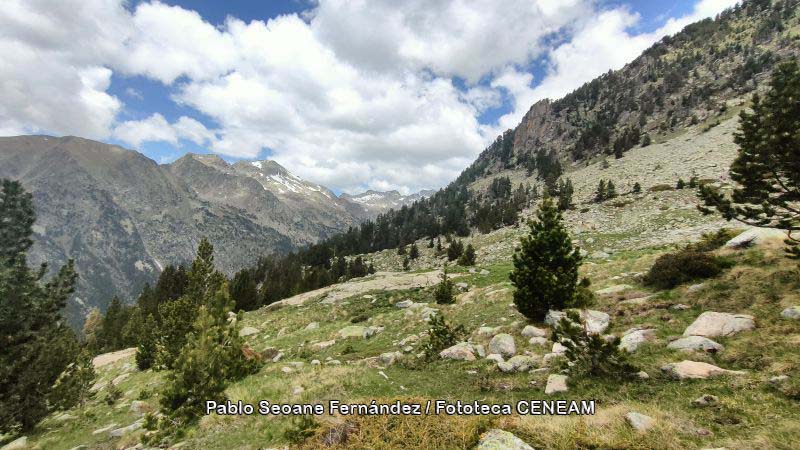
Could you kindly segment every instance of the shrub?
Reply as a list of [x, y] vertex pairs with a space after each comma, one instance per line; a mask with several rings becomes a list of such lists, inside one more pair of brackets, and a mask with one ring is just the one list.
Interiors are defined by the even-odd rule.
[[409, 253], [409, 258], [413, 260], [413, 259], [417, 259], [420, 255], [419, 250], [416, 244], [415, 243], [411, 245]]
[[660, 185], [655, 185], [647, 189], [651, 192], [655, 192], [670, 191], [674, 190], [674, 187], [670, 185], [666, 184], [658, 184]]
[[704, 233], [699, 241], [688, 245], [686, 249], [699, 252], [706, 252], [715, 250], [721, 248], [724, 244], [737, 235], [736, 231], [726, 228], [722, 228], [716, 232]]
[[95, 377], [95, 373], [91, 358], [85, 350], [78, 357], [76, 362], [70, 363], [62, 374], [58, 378], [53, 386], [49, 396], [49, 402], [53, 408], [62, 409], [68, 409], [76, 405], [82, 406], [91, 395], [90, 389]]
[[639, 370], [628, 362], [627, 354], [618, 348], [619, 340], [616, 336], [608, 340], [602, 336], [589, 333], [582, 324], [580, 317], [575, 311], [568, 311], [566, 316], [561, 319], [558, 326], [554, 328], [553, 340], [567, 347], [564, 355], [567, 363], [564, 368], [569, 375], [576, 378], [585, 377], [597, 377], [609, 379], [620, 379], [631, 378]]
[[112, 405], [123, 396], [122, 392], [111, 380], [105, 388], [106, 394], [105, 401], [108, 405]]
[[455, 327], [450, 326], [445, 320], [443, 316], [439, 314], [435, 314], [430, 319], [430, 327], [428, 331], [428, 340], [423, 348], [426, 359], [431, 360], [435, 359], [441, 351], [458, 343], [466, 335], [466, 331], [463, 325], [459, 325]]
[[448, 277], [447, 272], [447, 267], [445, 267], [442, 274], [440, 275], [441, 279], [440, 283], [436, 287], [434, 291], [434, 299], [437, 304], [451, 304], [455, 302], [454, 291], [454, 286]]
[[724, 268], [729, 267], [727, 261], [704, 252], [700, 252], [686, 249], [678, 252], [664, 254], [658, 258], [645, 276], [643, 280], [646, 285], [662, 289], [671, 289], [678, 285], [692, 280], [709, 278], [717, 276]]
[[641, 187], [640, 183], [636, 182], [633, 186], [632, 191], [634, 193], [640, 193], [641, 191]]
[[300, 444], [315, 434], [319, 425], [313, 416], [303, 415], [292, 419], [291, 426], [284, 431], [284, 436], [289, 443], [296, 444]]

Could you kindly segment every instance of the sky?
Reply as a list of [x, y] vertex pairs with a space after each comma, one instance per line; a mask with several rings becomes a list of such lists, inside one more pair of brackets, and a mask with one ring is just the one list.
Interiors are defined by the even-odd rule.
[[136, 149], [159, 163], [168, 163], [189, 152], [218, 154], [227, 160], [273, 159], [301, 177], [326, 186], [338, 193], [396, 189], [404, 193], [443, 186], [456, 177], [499, 133], [516, 126], [533, 103], [544, 98], [556, 99], [606, 71], [621, 68], [662, 37], [680, 31], [686, 24], [715, 15], [735, 4], [735, 0], [301, 0], [244, 1], [4, 0], [0, 9], [0, 117], [0, 137], [24, 134], [75, 135]]

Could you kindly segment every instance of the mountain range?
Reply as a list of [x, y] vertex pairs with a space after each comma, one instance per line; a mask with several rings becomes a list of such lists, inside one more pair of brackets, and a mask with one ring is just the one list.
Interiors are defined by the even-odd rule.
[[386, 193], [371, 191], [363, 194], [338, 196], [328, 188], [300, 179], [272, 160], [228, 163], [216, 155], [188, 154], [170, 164], [160, 165], [136, 151], [77, 137], [19, 136], [0, 138], [0, 177], [20, 180], [33, 197], [36, 209], [35, 244], [30, 255], [30, 264], [51, 263], [51, 271], [70, 258], [74, 259], [80, 276], [77, 293], [66, 313], [71, 323], [78, 325], [91, 307], [104, 308], [115, 295], [128, 302], [168, 264], [180, 264], [191, 260], [201, 237], [208, 237], [218, 249], [216, 263], [220, 269], [230, 274], [267, 254], [284, 253], [343, 231], [390, 208], [414, 201], [427, 193], [405, 196], [393, 191]]

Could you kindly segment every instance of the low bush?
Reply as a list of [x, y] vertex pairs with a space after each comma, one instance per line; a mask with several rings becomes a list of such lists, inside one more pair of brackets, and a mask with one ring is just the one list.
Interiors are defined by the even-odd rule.
[[683, 283], [693, 280], [711, 278], [720, 274], [722, 270], [731, 266], [727, 260], [710, 254], [689, 249], [685, 249], [678, 252], [664, 254], [658, 258], [643, 279], [645, 285], [661, 289], [670, 289]]
[[722, 228], [715, 232], [705, 233], [702, 235], [700, 241], [688, 245], [686, 249], [699, 252], [706, 252], [715, 250], [721, 248], [724, 244], [737, 235], [736, 231], [726, 228]]
[[428, 340], [423, 348], [426, 359], [431, 360], [435, 359], [441, 351], [458, 343], [466, 335], [466, 331], [463, 325], [459, 325], [454, 327], [448, 324], [442, 315], [436, 314], [430, 318], [430, 328], [428, 332]]
[[627, 353], [619, 348], [619, 338], [615, 337], [608, 339], [596, 334], [589, 333], [583, 325], [578, 314], [574, 311], [569, 311], [566, 316], [561, 319], [558, 326], [554, 328], [553, 340], [562, 344], [567, 348], [564, 354], [566, 362], [563, 369], [572, 377], [578, 378], [585, 377], [601, 377], [609, 379], [630, 379], [638, 372], [637, 368], [628, 362]]

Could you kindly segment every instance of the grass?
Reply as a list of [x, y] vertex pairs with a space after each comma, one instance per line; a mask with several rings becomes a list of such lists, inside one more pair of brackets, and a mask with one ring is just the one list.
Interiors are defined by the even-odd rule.
[[[752, 249], [727, 255], [737, 264], [717, 278], [706, 281], [702, 290], [689, 293], [685, 285], [658, 293], [643, 305], [620, 304], [621, 299], [653, 293], [638, 283], [637, 273], [645, 272], [657, 257], [672, 247], [657, 247], [615, 253], [609, 261], [593, 261], [582, 268], [596, 289], [622, 283], [633, 285], [633, 290], [618, 296], [599, 297], [594, 308], [612, 314], [610, 333], [620, 335], [630, 327], [646, 325], [657, 329], [657, 342], [643, 345], [631, 358], [651, 378], [622, 384], [614, 380], [569, 380], [570, 391], [553, 398], [597, 400], [599, 414], [589, 417], [447, 417], [317, 417], [316, 434], [301, 445], [305, 448], [398, 448], [403, 444], [428, 442], [427, 448], [471, 448], [483, 432], [495, 426], [510, 431], [539, 449], [593, 448], [664, 449], [715, 447], [744, 448], [792, 448], [800, 434], [800, 406], [795, 391], [771, 387], [769, 377], [782, 374], [800, 378], [800, 323], [779, 318], [782, 308], [798, 303], [800, 282], [794, 263], [785, 259], [778, 249]], [[425, 365], [400, 363], [384, 368], [369, 359], [388, 351], [401, 351], [400, 341], [411, 335], [423, 335], [428, 326], [417, 310], [399, 309], [393, 304], [406, 298], [439, 310], [452, 323], [465, 325], [474, 344], [488, 344], [489, 337], [475, 334], [479, 326], [492, 326], [515, 337], [518, 353], [541, 355], [550, 350], [528, 344], [519, 333], [527, 321], [511, 307], [513, 291], [507, 277], [512, 265], [509, 260], [470, 268], [453, 267], [457, 280], [470, 286], [455, 305], [435, 305], [431, 288], [362, 293], [327, 306], [317, 299], [302, 306], [248, 313], [244, 322], [263, 331], [248, 338], [258, 351], [271, 346], [285, 353], [282, 361], [266, 364], [258, 373], [228, 387], [230, 400], [306, 403], [333, 399], [349, 402], [389, 401], [393, 399], [439, 399], [511, 403], [525, 399], [543, 399], [547, 373], [502, 374], [486, 360], [466, 362], [436, 361]], [[133, 372], [118, 385], [124, 396], [113, 407], [105, 404], [102, 391], [84, 407], [68, 412], [76, 418], [62, 422], [49, 417], [29, 438], [41, 448], [68, 449], [81, 444], [94, 448], [114, 448], [137, 441], [140, 431], [118, 440], [91, 432], [114, 422], [123, 427], [138, 419], [129, 406], [144, 391], [157, 392], [163, 373]], [[298, 426], [289, 417], [249, 416], [207, 416], [187, 434], [184, 448], [224, 448], [245, 449], [287, 445], [286, 431]], [[685, 355], [665, 348], [670, 337], [678, 336], [704, 310], [746, 313], [756, 317], [757, 329], [717, 340], [726, 350], [716, 355]], [[660, 375], [660, 366], [684, 359], [705, 361], [727, 369], [747, 371], [744, 376], [678, 382]], [[368, 339], [337, 339], [337, 331], [352, 324], [353, 317], [366, 317], [356, 325], [385, 327], [384, 331]], [[635, 433], [623, 418], [628, 411], [638, 411], [656, 418], [656, 428], [644, 434]], [[99, 371], [102, 382], [115, 378], [133, 361], [121, 361]], [[716, 395], [721, 400], [717, 406], [696, 409], [689, 402], [704, 394]], [[316, 351], [312, 343], [336, 339], [335, 345]], [[421, 336], [405, 359], [413, 359], [425, 339]], [[296, 360], [305, 363], [288, 374], [280, 370]], [[690, 305], [686, 311], [667, 308], [675, 302]], [[144, 401], [155, 410], [159, 398], [155, 394]], [[343, 365], [325, 365], [326, 358], [339, 359]], [[311, 321], [320, 324], [317, 329], [305, 329]], [[312, 367], [311, 358], [324, 362]]]

